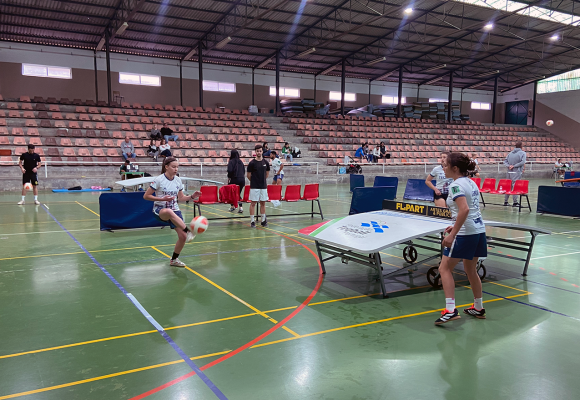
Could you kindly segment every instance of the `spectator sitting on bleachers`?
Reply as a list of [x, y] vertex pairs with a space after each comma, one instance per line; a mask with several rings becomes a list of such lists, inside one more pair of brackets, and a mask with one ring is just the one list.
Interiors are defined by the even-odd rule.
[[157, 162], [157, 157], [171, 157], [172, 155], [169, 144], [168, 145], [165, 139], [161, 139], [160, 146], [159, 144], [158, 150], [159, 148], [159, 153], [155, 158]]
[[271, 151], [268, 146], [268, 143], [266, 142], [264, 142], [262, 146], [263, 152], [263, 157], [265, 158], [270, 156]]
[[164, 138], [166, 142], [169, 142], [170, 140], [174, 140], [177, 145], [178, 141], [178, 135], [174, 135], [172, 129], [168, 127], [168, 123], [164, 123], [163, 126], [160, 131], [161, 134]]
[[359, 161], [362, 161], [363, 158], [365, 158], [365, 147], [367, 144], [368, 143], [363, 143], [356, 151], [354, 157], [359, 159]]
[[380, 158], [387, 158], [387, 152], [386, 147], [384, 143], [385, 142], [380, 142], [379, 148], [380, 152]]
[[378, 161], [380, 157], [380, 146], [378, 145], [376, 145], [374, 149], [373, 147], [372, 153], [373, 161], [374, 163], [378, 163]]
[[554, 165], [555, 171], [559, 179], [563, 179], [565, 174], [565, 170], [566, 164], [562, 163], [561, 160], [562, 162], [561, 158], [559, 158]]
[[151, 142], [152, 144], [154, 140], [158, 140], [162, 139], [162, 135], [160, 129], [159, 131], [158, 127], [156, 123], [151, 130], [150, 134]]
[[285, 143], [282, 149], [282, 156], [286, 162], [289, 157], [291, 162], [293, 161], [293, 157], [291, 153], [291, 149], [288, 142], [285, 142]]
[[149, 144], [147, 151], [147, 155], [150, 157], [155, 158], [157, 157], [159, 153], [159, 149], [156, 144], [156, 143], [152, 138], [150, 145]]
[[131, 142], [129, 137], [125, 137], [125, 139], [121, 144], [122, 155], [126, 161], [129, 158], [135, 158], [136, 156], [134, 147], [132, 142]]

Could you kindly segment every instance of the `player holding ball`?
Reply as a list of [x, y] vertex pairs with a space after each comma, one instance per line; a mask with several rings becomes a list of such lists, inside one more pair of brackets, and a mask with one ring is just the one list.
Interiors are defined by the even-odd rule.
[[23, 186], [22, 191], [22, 200], [16, 204], [24, 206], [25, 202], [26, 191], [32, 187], [34, 196], [34, 203], [37, 205], [41, 204], [38, 200], [38, 180], [37, 173], [41, 166], [42, 165], [40, 155], [34, 152], [35, 146], [29, 143], [27, 152], [22, 154], [19, 159], [19, 166], [23, 174], [22, 182]]

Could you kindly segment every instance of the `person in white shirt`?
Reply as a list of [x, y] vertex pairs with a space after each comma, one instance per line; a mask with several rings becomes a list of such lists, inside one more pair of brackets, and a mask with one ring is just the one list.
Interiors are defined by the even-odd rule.
[[[448, 189], [449, 185], [453, 182], [453, 179], [447, 178], [444, 171], [443, 166], [445, 165], [447, 157], [449, 153], [447, 152], [441, 152], [441, 164], [433, 168], [432, 172], [426, 177], [425, 184], [434, 191], [434, 200], [435, 206], [440, 207], [447, 207], [446, 202], [448, 194]], [[436, 180], [436, 186], [431, 182], [434, 177]]]
[[449, 195], [446, 201], [452, 215], [453, 225], [446, 228], [444, 232], [445, 236], [442, 242], [444, 249], [442, 259], [438, 269], [445, 294], [446, 306], [441, 315], [434, 323], [438, 325], [460, 318], [459, 314], [455, 306], [455, 284], [453, 276], [453, 270], [460, 260], [463, 260], [464, 270], [468, 277], [470, 286], [474, 296], [474, 304], [470, 307], [463, 310], [465, 314], [481, 319], [485, 319], [485, 310], [483, 306], [481, 281], [477, 271], [477, 265], [479, 257], [487, 257], [487, 246], [485, 228], [479, 206], [479, 190], [476, 184], [467, 177], [468, 171], [474, 169], [474, 163], [467, 155], [460, 153], [450, 153], [444, 168], [447, 177], [455, 180], [449, 187]]
[[479, 177], [481, 168], [480, 169], [479, 163], [477, 159], [477, 154], [475, 153], [471, 153], [471, 159], [474, 163], [475, 165], [475, 169], [471, 171], [470, 169], [469, 174], [469, 176], [472, 177]]
[[372, 154], [374, 163], [378, 163], [378, 159], [379, 160], [381, 156], [380, 147], [381, 146], [377, 145], [373, 148]]
[[177, 159], [173, 157], [168, 157], [163, 161], [162, 170], [162, 174], [155, 178], [147, 190], [144, 195], [144, 200], [154, 201], [153, 212], [160, 221], [169, 222], [171, 229], [175, 229], [178, 237], [169, 266], [186, 267], [178, 258], [185, 244], [191, 242], [195, 237], [183, 220], [183, 216], [179, 208], [178, 202], [194, 200], [200, 197], [201, 192], [197, 191], [190, 196], [183, 195], [183, 185], [181, 179], [177, 175], [179, 163]]
[[277, 157], [277, 152], [272, 150], [270, 153], [270, 159], [272, 160], [271, 164], [271, 168], [274, 174], [273, 179], [273, 185], [281, 185], [284, 177], [284, 161]]
[[160, 156], [165, 158], [173, 156], [170, 150], [170, 146], [166, 141], [165, 139], [161, 139], [160, 145], [158, 148], [158, 155], [155, 157], [156, 161], [158, 156]]

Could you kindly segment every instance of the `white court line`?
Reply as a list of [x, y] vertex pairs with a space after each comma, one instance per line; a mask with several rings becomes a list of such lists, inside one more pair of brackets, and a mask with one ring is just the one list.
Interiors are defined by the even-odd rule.
[[563, 256], [576, 254], [580, 254], [580, 251], [576, 251], [578, 252], [567, 253], [554, 255], [538, 257], [535, 258], [531, 258], [531, 260], [535, 260], [547, 258]]
[[[56, 233], [61, 233], [65, 232], [61, 230], [59, 231], [52, 231], [32, 232], [21, 233], [5, 234], [0, 234], [0, 236], [4, 237], [5, 236], [26, 235], [35, 234]], [[100, 231], [100, 229], [96, 228], [89, 228], [89, 229], [69, 230], [69, 232], [90, 231]]]

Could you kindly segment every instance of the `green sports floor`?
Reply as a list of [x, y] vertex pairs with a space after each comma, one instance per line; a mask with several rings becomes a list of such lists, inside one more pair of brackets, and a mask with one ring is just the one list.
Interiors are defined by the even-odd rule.
[[[494, 257], [486, 259], [487, 275], [483, 285], [487, 320], [464, 318], [436, 328], [433, 323], [444, 304], [444, 292], [429, 287], [425, 275], [429, 264], [410, 274], [399, 247], [383, 253], [384, 268], [400, 268], [402, 273], [387, 282], [391, 297], [383, 299], [371, 269], [354, 263], [327, 262], [327, 274], [322, 277], [312, 242], [297, 235], [297, 230], [321, 221], [307, 216], [269, 218], [269, 228], [249, 229], [248, 220], [211, 221], [208, 231], [187, 244], [180, 258], [189, 266], [183, 270], [167, 266], [177, 235], [168, 229], [99, 232], [98, 194], [40, 194], [41, 206], [35, 206], [29, 194], [26, 206], [17, 206], [18, 193], [0, 194], [0, 399], [216, 399], [322, 399], [326, 400], [399, 399], [580, 399], [579, 361], [580, 357], [580, 221], [492, 206], [484, 210], [484, 218], [549, 228], [554, 234], [537, 237], [528, 277], [521, 277], [523, 262]], [[326, 219], [347, 215], [350, 201], [348, 186], [321, 186], [321, 202]], [[472, 294], [458, 266], [456, 301], [460, 307], [472, 303]], [[113, 281], [121, 285], [166, 332], [164, 338]], [[202, 208], [207, 217], [227, 215], [227, 204]], [[310, 203], [282, 204], [281, 208], [293, 212], [310, 210]], [[535, 201], [538, 184], [554, 184], [548, 180], [532, 182], [530, 199]], [[193, 216], [193, 209], [183, 206], [187, 220]], [[399, 182], [399, 199], [406, 182]], [[285, 212], [268, 208], [270, 214]], [[492, 233], [507, 236], [505, 230]]]

